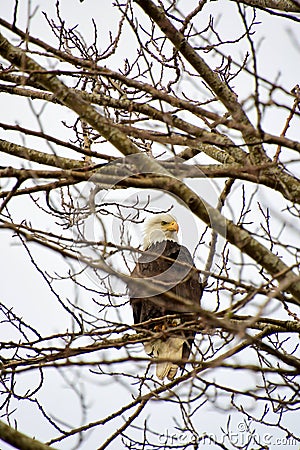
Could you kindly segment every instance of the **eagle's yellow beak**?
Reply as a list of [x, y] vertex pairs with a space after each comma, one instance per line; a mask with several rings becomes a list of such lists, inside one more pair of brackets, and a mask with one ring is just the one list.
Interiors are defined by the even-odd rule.
[[172, 221], [171, 223], [167, 224], [166, 229], [166, 230], [170, 231], [174, 231], [178, 232], [179, 231], [179, 227], [176, 221]]

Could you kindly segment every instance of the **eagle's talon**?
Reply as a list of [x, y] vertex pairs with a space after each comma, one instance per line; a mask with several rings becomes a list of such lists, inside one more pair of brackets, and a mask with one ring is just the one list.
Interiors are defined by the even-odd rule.
[[165, 331], [167, 329], [167, 325], [163, 323], [164, 324], [159, 324], [154, 326], [154, 331], [157, 332]]

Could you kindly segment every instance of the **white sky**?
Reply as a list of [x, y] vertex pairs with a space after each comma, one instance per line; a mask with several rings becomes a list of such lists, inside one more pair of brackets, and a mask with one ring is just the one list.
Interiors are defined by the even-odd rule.
[[[44, 334], [53, 333], [63, 329], [69, 324], [65, 314], [54, 299], [40, 274], [34, 270], [27, 255], [10, 233], [2, 232], [0, 236], [0, 245], [3, 261], [1, 272], [1, 300], [12, 306], [17, 314], [38, 328], [42, 322]], [[263, 19], [262, 24], [256, 24], [256, 41], [262, 40], [259, 52], [258, 65], [260, 74], [273, 80], [280, 71], [280, 82], [290, 91], [299, 81], [299, 51], [293, 46], [289, 37], [289, 28], [294, 30], [295, 35], [299, 37], [299, 24], [258, 13], [258, 22]], [[118, 15], [114, 11], [109, 0], [98, 1], [86, 0], [82, 3], [74, 0], [62, 0], [61, 5], [62, 17], [68, 21], [68, 26], [79, 24], [80, 31], [88, 41], [92, 38], [90, 17], [93, 16], [98, 26], [104, 49], [108, 31], [116, 32]], [[128, 386], [106, 377], [93, 377], [93, 382], [87, 385], [87, 396], [92, 407], [85, 422], [97, 420], [112, 412], [118, 407], [130, 401], [131, 397]], [[79, 425], [81, 419], [78, 415], [78, 401], [57, 372], [51, 368], [51, 376], [46, 380], [42, 395], [50, 415], [56, 413], [57, 403], [67, 422], [75, 426]], [[205, 6], [200, 18], [204, 22], [197, 25], [200, 29], [206, 26], [209, 13], [217, 20], [218, 15], [224, 39], [235, 39], [241, 32], [240, 22], [232, 2], [224, 0], [210, 2]], [[0, 122], [15, 124], [15, 120], [25, 127], [37, 129], [37, 124], [27, 105], [27, 100], [1, 94]], [[19, 429], [42, 440], [50, 438], [47, 425], [32, 415], [31, 406], [24, 402], [16, 402], [18, 425]], [[51, 0], [38, 1], [34, 0], [31, 4], [31, 10], [38, 9], [30, 25], [33, 36], [53, 42], [53, 37], [46, 24], [42, 11], [47, 11], [48, 17], [55, 17], [55, 2]], [[150, 423], [160, 434], [176, 433], [173, 420], [174, 411], [172, 404], [161, 404], [153, 403]], [[182, 206], [176, 205], [173, 213], [179, 220], [182, 234], [181, 239], [192, 251], [198, 239], [199, 223], [186, 213]], [[195, 421], [199, 433], [216, 433], [220, 436], [219, 425], [225, 426], [227, 415], [223, 411], [218, 412], [211, 406], [206, 409], [205, 416], [202, 411]], [[61, 270], [67, 274], [68, 267], [66, 263], [50, 252], [36, 247], [31, 248], [34, 255], [43, 261], [43, 266], [52, 272]], [[40, 221], [40, 211], [31, 204], [26, 205], [25, 212], [22, 198], [15, 200], [13, 212], [17, 220], [21, 220], [29, 215], [33, 224]], [[114, 431], [117, 425], [113, 422], [106, 427], [95, 429], [81, 449], [86, 450], [96, 449], [104, 440], [103, 436]], [[274, 114], [270, 113], [266, 119], [264, 125], [267, 131], [279, 134], [285, 123], [287, 111], [279, 112], [274, 110]], [[215, 204], [217, 191], [214, 185], [209, 181], [202, 181], [198, 190], [210, 203]], [[55, 123], [62, 119], [71, 124], [75, 116], [64, 108], [60, 110], [61, 117], [56, 117], [57, 110], [56, 106], [49, 106], [48, 118], [55, 117]], [[111, 68], [117, 70], [123, 63], [122, 58], [131, 51], [129, 40], [124, 47], [117, 52]], [[28, 1], [19, 0], [19, 13], [17, 26], [25, 30]], [[11, 21], [14, 1], [6, 0], [0, 3], [0, 16]], [[235, 91], [240, 98], [246, 98], [251, 88], [242, 76], [240, 81], [235, 82]], [[30, 385], [34, 386], [36, 375], [31, 372], [22, 377], [19, 387], [21, 393]], [[62, 295], [71, 299], [76, 293], [70, 282], [59, 288]], [[252, 377], [236, 375], [240, 388], [249, 386], [253, 381]], [[242, 58], [245, 48], [244, 44], [236, 46], [234, 56], [232, 47], [228, 45], [228, 52], [233, 56]], [[0, 138], [22, 143], [14, 134], [0, 129]], [[41, 148], [39, 139], [28, 139], [25, 144], [44, 151], [50, 151], [45, 148]], [[61, 449], [70, 450], [72, 439], [67, 439], [55, 447]], [[84, 304], [84, 293], [80, 293], [82, 304], [97, 314], [97, 305], [89, 303]], [[183, 8], [185, 4], [190, 11], [197, 2], [187, 0], [178, 4]], [[294, 138], [299, 137], [299, 130], [292, 126], [289, 131], [289, 137]], [[1, 336], [9, 336], [10, 328], [1, 324]], [[55, 132], [58, 137], [66, 138], [64, 129], [61, 125]], [[15, 158], [7, 157], [0, 165], [16, 164]], [[50, 119], [45, 125], [45, 131], [51, 133], [52, 124]], [[289, 425], [296, 430], [298, 423], [291, 417]], [[126, 320], [131, 321], [130, 309], [123, 313]], [[225, 382], [230, 375], [223, 370], [221, 378]], [[279, 196], [274, 196], [274, 204], [280, 209]], [[1, 443], [1, 450], [9, 450], [11, 446]], [[141, 227], [137, 226], [134, 232], [141, 236]], [[115, 443], [109, 448], [113, 450], [122, 447]], [[295, 446], [284, 446], [284, 450], [295, 449]], [[168, 201], [159, 199], [159, 207], [164, 201], [168, 207]], [[141, 420], [149, 413], [148, 409], [141, 416]], [[38, 111], [39, 102], [35, 100], [34, 105]], [[20, 115], [20, 103], [25, 108]], [[5, 35], [11, 38], [12, 34], [4, 31]], [[232, 429], [236, 429], [238, 419], [236, 421]], [[214, 376], [210, 371], [207, 377]], [[92, 377], [86, 372], [85, 377]], [[209, 54], [203, 57], [211, 58]], [[212, 445], [208, 448], [216, 448]]]

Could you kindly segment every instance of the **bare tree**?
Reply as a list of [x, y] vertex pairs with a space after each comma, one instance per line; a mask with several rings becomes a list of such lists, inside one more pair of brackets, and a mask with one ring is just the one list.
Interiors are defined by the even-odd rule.
[[[261, 0], [221, 2], [129, 0], [97, 3], [97, 13], [84, 0], [73, 6], [83, 14], [75, 19], [59, 0], [54, 8], [33, 2], [15, 1], [10, 11], [11, 22], [0, 18], [0, 34], [2, 113], [0, 219], [3, 248], [3, 275], [11, 253], [13, 260], [11, 276], [2, 280], [1, 312], [1, 406], [0, 439], [20, 449], [71, 448], [119, 448], [144, 449], [201, 447], [259, 449], [277, 445], [299, 445], [299, 315], [300, 293], [298, 234], [300, 193], [298, 132], [300, 112], [300, 89], [296, 82], [291, 86], [284, 67], [281, 75], [274, 73], [260, 55], [262, 39], [270, 26], [282, 33], [286, 28], [291, 50], [299, 56], [299, 2], [291, 0]], [[154, 376], [153, 361], [143, 352], [141, 344], [154, 336], [147, 327], [133, 325], [127, 293], [128, 276], [141, 252], [141, 230], [146, 216], [166, 211], [174, 212], [182, 228], [182, 243], [190, 246], [205, 289], [196, 318], [186, 325], [197, 332], [196, 344], [186, 369], [174, 381], [163, 383]], [[212, 410], [216, 421], [209, 425], [205, 417]], [[275, 62], [282, 49], [271, 49]], [[88, 31], [82, 24], [88, 19]], [[103, 20], [95, 20], [103, 12]]]

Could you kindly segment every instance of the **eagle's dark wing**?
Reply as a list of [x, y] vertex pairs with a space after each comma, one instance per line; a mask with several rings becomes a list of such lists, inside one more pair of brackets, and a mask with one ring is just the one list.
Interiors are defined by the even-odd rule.
[[[200, 304], [201, 296], [202, 298], [203, 289], [199, 279], [199, 274], [195, 266], [191, 255], [188, 249], [184, 246], [180, 246], [180, 249], [176, 257], [176, 261], [174, 264], [174, 269], [176, 270], [178, 278], [182, 280], [177, 283], [171, 290], [175, 295], [192, 303], [191, 308], [184, 307], [180, 308], [181, 318], [181, 324], [194, 320], [196, 317], [185, 313], [194, 312]], [[182, 357], [186, 361], [189, 357], [196, 333], [189, 329], [187, 329], [182, 332], [185, 338], [185, 342], [183, 346]], [[181, 366], [183, 369], [184, 365]]]

